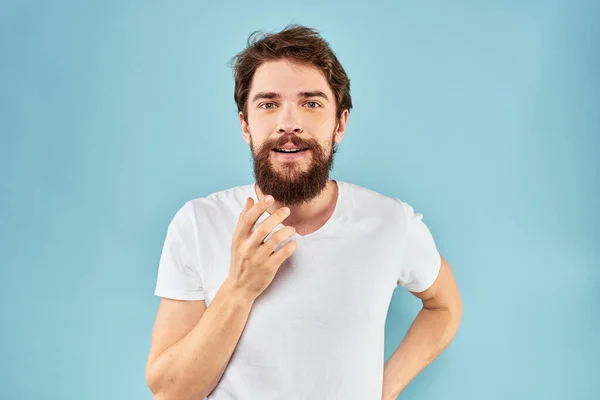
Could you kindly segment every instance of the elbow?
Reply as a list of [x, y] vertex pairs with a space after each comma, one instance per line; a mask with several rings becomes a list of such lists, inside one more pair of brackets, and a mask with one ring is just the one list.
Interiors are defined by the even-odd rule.
[[455, 305], [453, 315], [454, 313], [454, 319], [456, 326], [457, 330], [460, 325], [461, 319], [462, 321], [463, 311], [463, 306], [461, 298], [460, 299], [460, 295], [457, 300]]
[[164, 371], [159, 371], [154, 364], [148, 364], [145, 375], [146, 384], [152, 393], [152, 400], [192, 400], [203, 399], [207, 396], [209, 392], [202, 391], [199, 393], [194, 389], [194, 393], [190, 393], [190, 388], [188, 384], [187, 387], [183, 388], [179, 385], [175, 385], [176, 381], [172, 378], [166, 378], [164, 375]]
[[453, 341], [457, 335], [462, 317], [462, 308], [457, 308], [455, 309], [451, 309], [446, 311], [446, 319], [444, 331], [443, 336], [444, 348]]
[[437, 309], [434, 311], [438, 311], [441, 324], [445, 328], [443, 328], [445, 340], [449, 342], [453, 340], [457, 334], [462, 319], [463, 311], [460, 300], [450, 306]]
[[146, 367], [145, 374], [145, 378], [146, 384], [152, 393], [153, 400], [166, 400], [165, 396], [160, 392], [159, 381], [158, 376], [152, 363], [148, 363]]
[[463, 313], [463, 309], [462, 302], [459, 296], [450, 306], [446, 308], [449, 317], [447, 321], [449, 326], [452, 333], [452, 337], [455, 336], [459, 328], [462, 319]]
[[177, 398], [169, 391], [165, 390], [165, 386], [163, 381], [163, 377], [160, 371], [158, 371], [156, 367], [153, 363], [149, 363], [146, 368], [145, 374], [146, 386], [151, 390], [153, 400], [169, 400]]
[[462, 304], [459, 300], [449, 311], [450, 316], [449, 321], [449, 325], [450, 341], [454, 339], [459, 329], [463, 314]]
[[173, 391], [152, 391], [152, 400], [180, 400], [184, 399], [189, 400], [193, 400], [204, 399], [209, 394], [187, 395], [181, 395]]
[[165, 392], [157, 390], [153, 390], [151, 387], [152, 396], [152, 400], [173, 400], [180, 399], [172, 393]]

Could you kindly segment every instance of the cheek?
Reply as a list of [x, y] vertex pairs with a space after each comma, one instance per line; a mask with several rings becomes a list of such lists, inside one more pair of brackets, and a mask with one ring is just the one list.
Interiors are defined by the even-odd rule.
[[274, 124], [276, 124], [276, 112], [270, 112], [254, 110], [250, 110], [248, 114], [248, 121], [250, 126], [254, 126], [255, 129], [262, 128], [262, 129], [270, 127]]
[[256, 144], [260, 142], [261, 143], [268, 139], [272, 133], [275, 131], [274, 127], [270, 124], [265, 122], [264, 120], [255, 119], [249, 121], [248, 127], [248, 131], [254, 143]]
[[323, 114], [324, 115], [318, 115], [310, 116], [304, 119], [303, 123], [303, 127], [308, 131], [322, 134], [326, 132], [330, 132], [333, 130], [332, 121], [329, 117]]

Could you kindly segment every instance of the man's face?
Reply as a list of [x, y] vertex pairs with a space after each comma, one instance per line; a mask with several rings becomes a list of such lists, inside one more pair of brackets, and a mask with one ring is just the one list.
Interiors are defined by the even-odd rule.
[[240, 112], [240, 121], [245, 141], [250, 145], [253, 159], [255, 180], [264, 194], [270, 194], [280, 203], [291, 205], [307, 202], [319, 194], [325, 187], [333, 164], [334, 152], [334, 144], [341, 143], [348, 117], [348, 111], [344, 110], [340, 119], [336, 120], [336, 104], [334, 96], [322, 72], [315, 67], [284, 60], [266, 62], [255, 71], [247, 104], [247, 123]]

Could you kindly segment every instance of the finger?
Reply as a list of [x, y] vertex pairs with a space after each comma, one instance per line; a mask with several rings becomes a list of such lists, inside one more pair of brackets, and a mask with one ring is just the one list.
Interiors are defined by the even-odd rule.
[[256, 255], [260, 259], [267, 259], [275, 250], [282, 243], [286, 240], [293, 236], [296, 232], [295, 228], [290, 226], [286, 226], [275, 233], [264, 244], [260, 245]]
[[245, 200], [244, 206], [240, 213], [240, 218], [254, 205], [254, 201], [253, 198], [249, 197]]
[[264, 243], [265, 238], [284, 220], [289, 216], [290, 212], [289, 208], [283, 206], [263, 221], [250, 236], [248, 244], [250, 248], [256, 248], [260, 246]]
[[239, 215], [238, 222], [234, 230], [233, 237], [235, 239], [240, 235], [240, 231], [241, 221], [244, 216], [247, 212], [254, 205], [254, 201], [251, 197], [247, 197], [243, 207]]
[[279, 268], [280, 265], [296, 251], [297, 245], [295, 241], [289, 241], [287, 244], [274, 253], [269, 257], [268, 262], [272, 264], [274, 267]]
[[264, 196], [266, 197], [259, 201], [254, 204], [245, 212], [240, 217], [237, 228], [237, 234], [243, 237], [248, 237], [251, 233], [253, 227], [256, 223], [258, 219], [269, 207], [273, 202], [273, 196]]

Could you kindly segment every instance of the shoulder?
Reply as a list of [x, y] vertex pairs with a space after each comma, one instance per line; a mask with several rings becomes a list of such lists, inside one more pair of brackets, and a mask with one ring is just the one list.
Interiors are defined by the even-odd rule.
[[342, 183], [341, 188], [345, 197], [345, 209], [347, 217], [357, 223], [364, 227], [372, 225], [377, 227], [377, 229], [390, 229], [385, 231], [389, 234], [394, 234], [393, 238], [404, 237], [407, 230], [407, 214], [404, 202], [400, 199], [363, 186], [349, 183]]
[[344, 190], [349, 206], [357, 212], [361, 210], [379, 213], [389, 213], [392, 215], [396, 215], [405, 216], [407, 203], [396, 197], [390, 196], [369, 188], [355, 184], [346, 182], [340, 182], [340, 187]]

